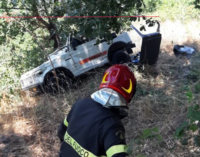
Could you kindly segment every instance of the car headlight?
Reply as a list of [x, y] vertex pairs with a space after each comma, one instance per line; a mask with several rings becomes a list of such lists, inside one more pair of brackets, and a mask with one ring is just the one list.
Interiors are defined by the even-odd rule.
[[44, 70], [45, 72], [46, 67], [45, 67], [41, 69], [40, 69], [35, 72], [35, 75], [39, 75], [43, 74]]

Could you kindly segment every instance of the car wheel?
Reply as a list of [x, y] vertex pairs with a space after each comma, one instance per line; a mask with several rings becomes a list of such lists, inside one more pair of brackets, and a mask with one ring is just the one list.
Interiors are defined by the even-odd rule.
[[126, 52], [122, 51], [118, 51], [114, 53], [111, 58], [111, 63], [114, 64], [121, 64], [131, 62], [131, 58]]
[[[59, 73], [58, 75], [57, 73], [59, 88], [59, 92], [62, 93], [63, 93], [69, 90], [72, 86], [72, 82], [71, 78], [67, 77], [65, 74], [61, 73]], [[48, 80], [47, 87], [47, 91], [49, 94], [53, 94], [53, 95], [58, 93], [57, 82], [57, 81], [55, 76], [53, 76]]]

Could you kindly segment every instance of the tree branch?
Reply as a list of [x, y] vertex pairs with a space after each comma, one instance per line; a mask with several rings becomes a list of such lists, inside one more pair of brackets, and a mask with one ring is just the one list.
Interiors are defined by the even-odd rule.
[[[45, 12], [48, 17], [49, 17], [49, 15], [47, 9], [45, 0], [43, 0]], [[52, 23], [50, 18], [48, 18], [50, 24], [51, 23]]]
[[21, 26], [27, 30], [27, 32], [33, 36], [33, 38], [36, 38], [36, 35], [30, 30], [21, 23], [14, 18], [13, 18], [15, 22], [16, 22]]
[[[36, 2], [34, 0], [32, 6], [33, 14], [35, 14], [35, 16], [41, 17], [38, 11]], [[45, 20], [41, 18], [37, 18], [37, 20], [40, 24], [41, 22], [48, 30], [49, 24], [49, 23], [45, 21]]]
[[34, 31], [36, 30], [41, 27], [39, 26], [35, 28], [32, 30]]

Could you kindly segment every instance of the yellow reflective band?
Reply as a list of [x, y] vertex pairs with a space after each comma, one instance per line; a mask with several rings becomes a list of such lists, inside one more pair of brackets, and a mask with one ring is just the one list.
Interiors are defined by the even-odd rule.
[[111, 157], [116, 154], [119, 153], [126, 153], [126, 148], [125, 150], [126, 145], [115, 145], [111, 147], [106, 151], [106, 153], [107, 157]]
[[89, 151], [85, 149], [76, 142], [68, 133], [69, 132], [66, 132], [64, 137], [64, 141], [70, 145], [81, 157], [107, 157], [105, 156], [97, 156], [92, 153]]
[[106, 77], [107, 76], [109, 72], [108, 72], [103, 76], [102, 83], [108, 83], [110, 81], [105, 81]]
[[64, 120], [64, 125], [68, 127], [67, 116]]
[[130, 94], [132, 90], [132, 83], [131, 79], [129, 79], [130, 81], [130, 85], [128, 89], [124, 89], [126, 88], [122, 87], [123, 90]]

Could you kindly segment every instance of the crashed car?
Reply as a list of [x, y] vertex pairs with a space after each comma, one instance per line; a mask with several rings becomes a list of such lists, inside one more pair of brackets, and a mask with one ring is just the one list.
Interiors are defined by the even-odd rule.
[[[58, 78], [59, 82], [59, 86], [65, 88], [69, 88], [71, 83], [72, 79], [90, 70], [103, 65], [109, 62], [110, 64], [125, 63], [131, 61], [129, 54], [133, 53], [132, 49], [134, 46], [128, 33], [127, 32], [119, 35], [112, 34], [113, 37], [112, 44], [108, 44], [108, 42], [104, 40], [97, 45], [95, 39], [84, 43], [77, 39], [68, 37], [67, 43], [51, 54], [50, 53], [49, 58], [46, 62], [30, 71], [29, 71], [22, 75], [20, 79], [21, 83], [22, 90], [28, 90], [34, 92], [56, 92], [56, 82], [57, 82], [56, 75]], [[54, 69], [56, 73], [55, 77]]]
[[95, 40], [85, 41], [87, 40], [82, 41], [77, 39], [68, 37], [66, 44], [51, 54], [49, 56], [46, 62], [30, 71], [29, 71], [22, 75], [20, 79], [21, 83], [22, 90], [27, 90], [31, 92], [54, 93], [61, 90], [58, 90], [58, 88], [65, 91], [72, 87], [72, 80], [82, 74], [87, 72], [92, 69], [99, 67], [107, 63], [114, 64], [120, 64], [130, 62], [144, 64], [154, 64], [158, 57], [161, 39], [161, 34], [157, 32], [155, 33], [144, 35], [139, 32], [135, 27], [131, 26], [142, 38], [142, 44], [141, 51], [139, 54], [139, 60], [134, 58], [129, 55], [133, 53], [132, 48], [136, 47], [132, 41], [130, 36], [128, 32], [123, 33], [118, 35], [112, 33], [112, 41], [110, 45], [106, 40], [102, 40], [98, 45]]

